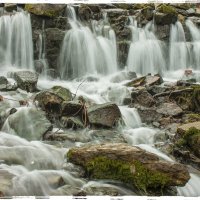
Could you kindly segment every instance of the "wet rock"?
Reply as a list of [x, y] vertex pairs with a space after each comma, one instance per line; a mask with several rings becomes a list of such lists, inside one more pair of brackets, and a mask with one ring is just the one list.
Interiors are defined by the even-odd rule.
[[4, 8], [7, 12], [9, 12], [17, 11], [17, 4], [6, 4], [5, 3]]
[[75, 129], [80, 128], [84, 128], [84, 125], [80, 117], [67, 117], [65, 116], [61, 118], [62, 125], [66, 128], [70, 128]]
[[35, 60], [34, 63], [35, 69], [37, 73], [41, 74], [43, 72], [45, 67], [44, 68], [44, 63], [40, 60]]
[[53, 113], [59, 115], [61, 114], [62, 106], [62, 102], [66, 101], [70, 101], [72, 100], [72, 96], [71, 92], [67, 89], [63, 87], [59, 86], [54, 86], [54, 87], [48, 90], [40, 92], [36, 95], [34, 101], [37, 102], [40, 107], [48, 113], [50, 114]]
[[0, 76], [0, 85], [5, 84], [3, 85], [7, 85], [9, 83], [6, 77], [2, 76]]
[[157, 112], [155, 107], [151, 107], [149, 108], [141, 106], [137, 106], [137, 109], [141, 119], [143, 123], [145, 123], [149, 124], [153, 122], [157, 121], [163, 116]]
[[157, 8], [157, 12], [155, 14], [155, 23], [158, 25], [171, 25], [169, 24], [174, 23], [178, 20], [177, 19], [178, 14], [175, 8], [169, 5], [163, 4]]
[[92, 10], [86, 5], [81, 5], [78, 9], [78, 15], [81, 21], [87, 21], [91, 19], [92, 17]]
[[60, 78], [60, 75], [58, 71], [54, 69], [47, 69], [46, 71], [46, 75], [50, 80], [54, 80]]
[[148, 192], [149, 189], [153, 189], [164, 188], [170, 186], [184, 186], [190, 178], [189, 174], [186, 167], [180, 164], [172, 163], [158, 160], [160, 158], [151, 153], [149, 153], [137, 147], [130, 146], [126, 144], [117, 143], [113, 144], [108, 142], [107, 144], [87, 146], [85, 146], [78, 148], [74, 148], [70, 149], [67, 155], [68, 160], [73, 163], [82, 166], [86, 171], [86, 176], [90, 178], [97, 179], [103, 179], [118, 180], [136, 187], [140, 190]]
[[156, 35], [159, 40], [168, 42], [170, 37], [170, 24], [166, 25], [157, 25], [157, 29], [155, 35], [156, 33]]
[[162, 77], [158, 74], [159, 75], [155, 75], [153, 76], [149, 75], [141, 77], [134, 79], [128, 83], [125, 85], [129, 87], [134, 87], [145, 86], [147, 87], [155, 85], [161, 85], [159, 84], [163, 83]]
[[122, 41], [117, 42], [117, 48], [118, 52], [117, 50], [118, 56], [118, 61], [119, 65], [121, 68], [125, 66], [127, 61], [127, 58], [129, 50], [130, 45], [130, 41], [124, 40]]
[[184, 110], [198, 112], [200, 112], [200, 89], [198, 85], [196, 86], [191, 88], [187, 88], [185, 89], [172, 91], [169, 96], [169, 99], [174, 101]]
[[190, 9], [186, 10], [187, 14], [190, 15], [190, 16], [195, 14], [195, 9], [193, 8], [188, 8]]
[[45, 114], [44, 112], [38, 110], [33, 108], [28, 108], [24, 107], [22, 108], [21, 108], [16, 112], [8, 117], [2, 129], [3, 131], [18, 135], [19, 136], [28, 140], [40, 140], [44, 134], [48, 131], [52, 129], [52, 126], [50, 122], [46, 119]]
[[157, 112], [163, 115], [168, 116], [173, 116], [173, 117], [182, 115], [183, 113], [183, 111], [177, 104], [173, 103], [164, 103], [162, 104], [158, 107]]
[[74, 102], [75, 101], [64, 101], [62, 104], [62, 116], [82, 116], [83, 108], [84, 108], [82, 104]]
[[183, 135], [188, 131], [189, 131], [189, 129], [193, 127], [199, 130], [200, 130], [200, 121], [197, 122], [189, 123], [182, 125], [178, 127], [177, 132], [178, 134]]
[[38, 75], [37, 73], [29, 71], [17, 71], [19, 72], [14, 72], [13, 76], [15, 80], [17, 83], [17, 85], [20, 89], [25, 90], [28, 92], [33, 92], [37, 91], [37, 87]]
[[[195, 159], [195, 156], [199, 158], [200, 158], [200, 137], [200, 122], [193, 122], [195, 123], [190, 123], [182, 125], [177, 129], [177, 133], [175, 136], [175, 148], [176, 152], [183, 152], [183, 150], [189, 150], [190, 153], [188, 155], [189, 159], [190, 157], [189, 161], [194, 160], [192, 161], [197, 160], [199, 159]], [[193, 157], [194, 159], [190, 159]], [[194, 156], [191, 155], [194, 154]], [[199, 164], [198, 167], [200, 167]]]
[[157, 94], [166, 92], [171, 90], [171, 87], [162, 86], [156, 85], [152, 85], [154, 86], [147, 87], [147, 91], [152, 95], [156, 95]]
[[25, 6], [25, 10], [36, 15], [50, 17], [55, 17], [59, 15], [63, 15], [60, 13], [63, 13], [66, 6], [66, 5], [62, 4], [64, 5], [58, 4], [26, 4]]
[[153, 19], [153, 14], [154, 8], [150, 7], [152, 6], [148, 6], [144, 8], [141, 10], [141, 12], [145, 19], [149, 21]]
[[88, 187], [84, 188], [84, 190], [87, 196], [88, 195], [92, 195], [101, 196], [105, 195], [112, 196], [120, 196], [120, 192], [115, 188], [110, 187], [112, 186], [109, 187], [105, 187], [101, 186], [97, 187], [93, 186]]
[[152, 95], [150, 94], [145, 90], [143, 90], [136, 92], [132, 92], [131, 96], [133, 101], [133, 102], [145, 107], [153, 107], [151, 106], [155, 105], [156, 102]]
[[112, 127], [116, 126], [121, 118], [121, 113], [117, 105], [112, 103], [104, 103], [106, 104], [101, 104], [93, 106], [88, 109], [88, 115], [89, 123], [93, 126], [100, 126], [112, 128]]

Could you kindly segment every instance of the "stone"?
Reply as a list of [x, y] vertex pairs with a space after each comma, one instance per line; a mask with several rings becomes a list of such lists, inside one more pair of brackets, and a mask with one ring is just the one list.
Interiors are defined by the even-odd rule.
[[19, 72], [14, 72], [13, 75], [14, 78], [17, 83], [17, 85], [20, 89], [25, 90], [28, 92], [33, 92], [37, 91], [37, 87], [38, 75], [37, 73], [29, 71], [17, 71]]
[[117, 105], [113, 103], [104, 103], [106, 104], [101, 104], [93, 106], [91, 106], [88, 110], [88, 115], [89, 123], [93, 126], [101, 126], [105, 127], [112, 128], [117, 125], [121, 118], [121, 113]]
[[63, 116], [61, 119], [62, 125], [66, 128], [70, 128], [75, 129], [80, 128], [84, 128], [84, 125], [80, 117], [69, 117]]
[[196, 86], [192, 86], [191, 88], [187, 88], [178, 90], [172, 91], [169, 96], [169, 100], [174, 101], [180, 106], [183, 110], [196, 112], [200, 112], [200, 88], [197, 84]]
[[137, 77], [136, 73], [131, 71], [125, 72], [127, 71], [123, 71], [118, 73], [113, 77], [112, 77], [110, 81], [114, 83], [119, 83], [123, 81], [133, 79]]
[[62, 104], [62, 116], [82, 116], [82, 113], [84, 108], [82, 104], [74, 102], [75, 101], [64, 101]]
[[53, 113], [59, 115], [61, 115], [62, 107], [62, 102], [67, 101], [71, 101], [72, 99], [72, 95], [70, 91], [66, 88], [59, 86], [54, 86], [54, 87], [48, 90], [42, 91], [37, 94], [36, 95], [34, 101], [34, 102], [38, 102], [37, 103], [42, 109], [48, 113]]
[[0, 85], [4, 84], [5, 85], [9, 83], [6, 77], [2, 76], [0, 76]]
[[50, 17], [55, 17], [61, 15], [62, 12], [64, 12], [64, 10], [66, 6], [67, 5], [57, 4], [26, 4], [25, 6], [25, 10], [36, 15]]
[[183, 114], [183, 110], [175, 103], [164, 103], [160, 105], [156, 111], [161, 114], [166, 116], [170, 116], [174, 117], [179, 116]]
[[189, 13], [187, 14], [190, 15], [190, 16], [195, 14], [195, 9], [194, 8], [190, 8], [185, 12]]
[[4, 5], [4, 9], [8, 12], [18, 11], [17, 10], [17, 4], [12, 4], [11, 2], [10, 4], [6, 4]]
[[68, 161], [81, 166], [85, 169], [87, 177], [93, 179], [102, 179], [117, 180], [130, 185], [134, 186], [140, 190], [148, 192], [150, 189], [154, 189], [163, 188], [171, 186], [183, 186], [187, 183], [190, 178], [190, 176], [186, 166], [177, 163], [171, 162], [161, 161], [157, 155], [148, 152], [140, 148], [121, 143], [107, 143], [103, 144], [98, 144], [89, 146], [77, 147], [73, 148], [68, 151], [67, 156]]
[[78, 15], [80, 19], [80, 20], [85, 21], [89, 21], [92, 17], [92, 10], [86, 5], [81, 5], [78, 9]]
[[33, 108], [22, 107], [16, 112], [8, 117], [2, 129], [3, 131], [11, 133], [19, 136], [28, 140], [40, 140], [46, 132], [47, 132], [52, 129], [52, 125], [51, 124], [47, 119], [44, 112]]
[[131, 94], [133, 102], [145, 107], [153, 107], [151, 106], [155, 105], [156, 102], [152, 95], [147, 92], [146, 90], [142, 90], [141, 92], [140, 90], [135, 98], [133, 98], [133, 94]]
[[191, 128], [193, 127], [199, 130], [200, 130], [200, 121], [198, 121], [196, 122], [184, 124], [178, 127], [177, 132], [178, 134], [183, 135]]
[[176, 146], [181, 147], [179, 148], [184, 147], [188, 149], [195, 155], [199, 158], [200, 158], [200, 121], [196, 122], [190, 123], [189, 124], [185, 124], [179, 127], [178, 126], [176, 137], [175, 136], [176, 140], [178, 137], [177, 143], [176, 141]]
[[164, 82], [163, 81], [163, 80], [161, 76], [159, 75], [155, 75], [153, 76], [146, 76], [146, 86], [159, 85]]
[[155, 23], [158, 25], [169, 25], [176, 22], [178, 17], [177, 14], [165, 14], [160, 12], [156, 12], [155, 15]]
[[141, 10], [141, 12], [145, 19], [149, 21], [153, 19], [153, 13], [154, 9], [152, 7], [148, 6], [144, 8]]

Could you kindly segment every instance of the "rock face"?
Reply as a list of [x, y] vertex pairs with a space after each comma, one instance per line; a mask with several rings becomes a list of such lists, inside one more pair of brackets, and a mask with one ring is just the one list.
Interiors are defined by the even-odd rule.
[[60, 115], [61, 114], [62, 106], [62, 102], [66, 101], [70, 101], [72, 100], [72, 96], [71, 92], [67, 89], [60, 86], [54, 86], [54, 87], [48, 90], [40, 92], [37, 94], [34, 101], [37, 101], [40, 107], [48, 113], [52, 113]]
[[78, 148], [74, 148], [70, 149], [67, 155], [68, 160], [73, 163], [82, 166], [86, 170], [86, 174], [89, 178], [100, 179], [105, 179], [118, 180], [136, 187], [140, 190], [147, 191], [150, 189], [154, 189], [163, 188], [170, 186], [184, 186], [190, 178], [189, 174], [185, 166], [179, 164], [160, 161], [156, 155], [147, 152], [137, 147], [130, 146], [126, 144], [118, 143], [113, 144], [108, 142], [107, 144], [88, 146]]
[[33, 92], [37, 90], [37, 84], [38, 78], [38, 74], [34, 72], [28, 71], [21, 71], [17, 72], [14, 72], [13, 76], [15, 80], [16, 81], [19, 88], [23, 90], [26, 90], [28, 92]]
[[24, 107], [25, 108], [20, 108], [18, 111], [13, 114], [9, 116], [2, 129], [3, 130], [10, 133], [10, 132], [28, 140], [40, 140], [44, 134], [48, 131], [52, 129], [52, 126], [50, 122], [46, 119], [45, 114], [45, 113], [36, 109], [32, 108], [28, 108]]
[[67, 5], [62, 5], [56, 4], [58, 5], [50, 4], [26, 4], [25, 6], [25, 10], [27, 10], [27, 11], [36, 15], [50, 17], [54, 17], [58, 16], [61, 11], [64, 11], [64, 9], [66, 6]]
[[117, 105], [112, 103], [106, 103], [104, 104], [96, 105], [89, 108], [88, 111], [88, 116], [89, 122], [91, 125], [98, 126], [108, 127], [111, 128], [117, 125], [118, 122], [121, 118], [121, 113]]

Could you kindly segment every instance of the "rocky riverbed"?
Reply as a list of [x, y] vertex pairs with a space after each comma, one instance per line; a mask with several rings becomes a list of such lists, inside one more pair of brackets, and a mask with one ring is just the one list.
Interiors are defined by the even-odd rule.
[[[167, 195], [200, 196], [199, 191], [197, 187], [200, 181], [200, 154], [199, 150], [200, 140], [200, 85], [198, 60], [185, 62], [193, 65], [187, 69], [179, 66], [175, 69], [169, 68], [160, 70], [162, 66], [149, 67], [158, 64], [153, 54], [149, 60], [153, 61], [145, 69], [146, 74], [125, 66], [129, 56], [132, 48], [140, 44], [150, 44], [143, 47], [148, 48], [153, 40], [156, 50], [158, 40], [169, 45], [170, 25], [179, 21], [185, 30], [185, 38], [184, 45], [189, 42], [194, 47], [188, 50], [193, 56], [197, 42], [191, 41], [191, 37], [185, 23], [186, 18], [191, 20], [198, 25], [199, 15], [197, 5], [187, 4], [168, 5], [164, 4], [159, 5], [149, 4], [80, 5], [68, 6], [67, 10], [65, 5], [9, 5], [5, 4], [3, 13], [0, 19], [0, 24], [15, 30], [15, 21], [21, 20], [28, 27], [32, 26], [31, 31], [16, 30], [16, 34], [20, 37], [24, 34], [33, 37], [26, 37], [25, 44], [32, 44], [32, 60], [29, 60], [31, 54], [25, 54], [26, 45], [16, 49], [12, 46], [0, 45], [1, 66], [0, 81], [0, 173], [1, 180], [0, 187], [0, 196], [34, 195], [38, 196], [51, 195], [109, 195], [113, 196], [128, 195]], [[133, 29], [141, 38], [143, 34], [142, 27], [154, 19], [157, 28], [155, 32], [147, 31], [148, 25], [144, 29], [148, 36], [144, 41], [131, 41]], [[131, 25], [127, 27], [131, 15], [140, 22], [141, 28]], [[142, 46], [138, 46], [140, 60], [146, 59]], [[87, 37], [91, 40], [91, 44], [85, 44]], [[5, 56], [4, 51], [10, 54], [10, 60]], [[154, 33], [158, 36], [146, 41]], [[12, 35], [8, 34], [8, 38], [17, 39]], [[143, 69], [144, 65], [138, 62], [138, 66]], [[11, 54], [17, 49], [19, 54]], [[5, 33], [0, 33], [0, 40]], [[97, 25], [93, 20], [100, 21]], [[84, 53], [82, 47], [87, 47]], [[11, 14], [14, 9], [17, 13]], [[22, 9], [26, 10], [29, 14], [25, 13]], [[157, 58], [162, 57], [162, 52]], [[84, 65], [88, 64], [89, 68]]]

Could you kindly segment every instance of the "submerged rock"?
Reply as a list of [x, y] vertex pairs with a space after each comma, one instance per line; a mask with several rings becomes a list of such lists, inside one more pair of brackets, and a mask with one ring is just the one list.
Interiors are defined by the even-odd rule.
[[71, 128], [75, 129], [80, 128], [84, 128], [84, 125], [80, 117], [67, 117], [65, 116], [61, 118], [62, 125], [66, 128]]
[[117, 125], [121, 118], [121, 113], [117, 105], [113, 103], [104, 103], [106, 104], [101, 104], [93, 106], [88, 109], [88, 115], [89, 123], [92, 125], [100, 127], [99, 126], [107, 127], [111, 128]]
[[54, 87], [48, 90], [39, 92], [35, 97], [34, 101], [37, 101], [39, 106], [46, 112], [51, 114], [52, 113], [60, 115], [61, 113], [62, 107], [62, 103], [65, 101], [71, 101], [72, 99], [72, 95], [70, 91], [66, 88], [59, 86], [54, 86]]
[[11, 85], [7, 79], [6, 77], [2, 76], [0, 76], [0, 91], [13, 91], [17, 89], [17, 86], [15, 85]]
[[28, 140], [40, 140], [44, 134], [48, 131], [52, 129], [52, 126], [50, 122], [46, 119], [45, 114], [44, 112], [38, 110], [33, 108], [28, 108], [25, 107], [21, 108], [16, 112], [8, 117], [2, 129], [4, 131], [10, 133], [15, 134], [19, 136]]
[[189, 174], [186, 167], [180, 164], [172, 163], [159, 160], [159, 157], [154, 154], [145, 151], [138, 147], [130, 146], [126, 144], [116, 143], [115, 144], [107, 143], [108, 144], [85, 146], [78, 148], [74, 148], [70, 149], [67, 155], [68, 160], [73, 163], [81, 166], [85, 169], [87, 177], [94, 179], [104, 179], [117, 180], [136, 187], [140, 190], [147, 191], [151, 189], [157, 190], [159, 188], [161, 189], [170, 186], [184, 186], [190, 178]]
[[37, 91], [37, 87], [38, 75], [37, 73], [29, 71], [18, 71], [13, 73], [13, 77], [17, 83], [17, 85], [20, 89], [25, 90], [28, 92], [33, 92]]

